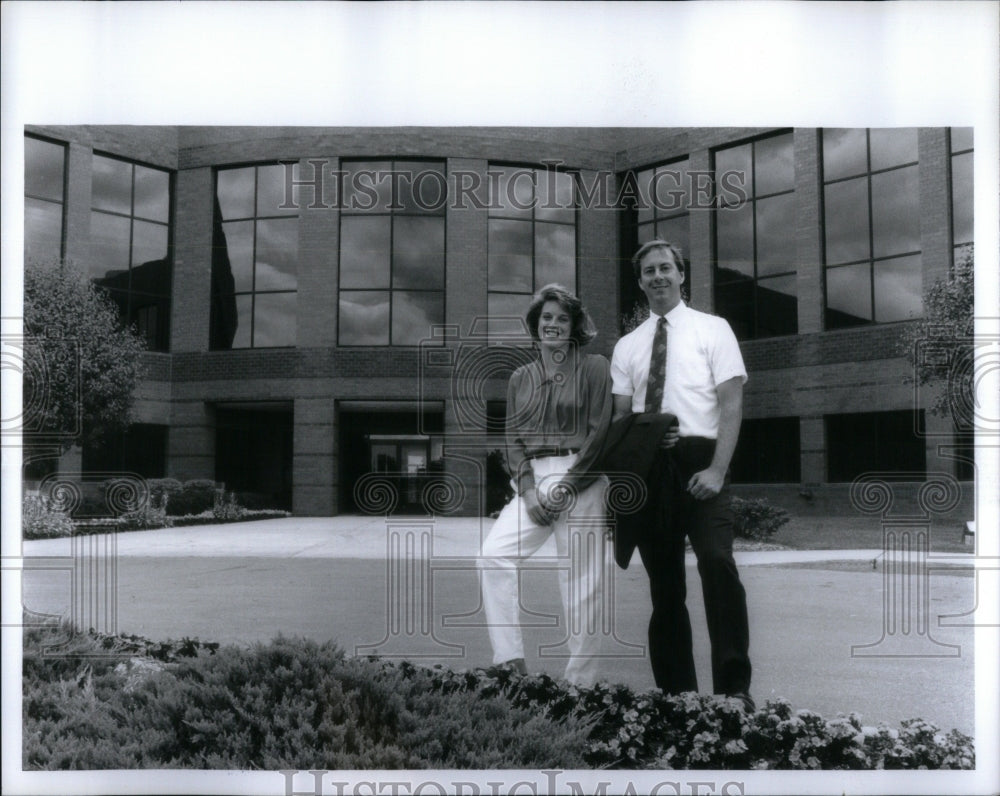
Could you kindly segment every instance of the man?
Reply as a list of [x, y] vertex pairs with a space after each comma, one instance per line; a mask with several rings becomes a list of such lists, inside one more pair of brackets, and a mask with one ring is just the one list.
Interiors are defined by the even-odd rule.
[[650, 305], [650, 318], [615, 344], [611, 366], [615, 420], [633, 413], [671, 413], [679, 419], [679, 436], [675, 445], [668, 432], [657, 454], [665, 465], [654, 469], [660, 482], [649, 484], [650, 500], [657, 500], [652, 523], [647, 523], [636, 540], [651, 586], [653, 610], [649, 628], [650, 657], [656, 685], [668, 694], [697, 690], [690, 622], [685, 603], [685, 537], [690, 538], [701, 579], [712, 651], [713, 691], [739, 698], [748, 711], [755, 709], [749, 694], [751, 671], [746, 597], [732, 554], [733, 524], [728, 492], [728, 469], [737, 441], [742, 415], [742, 391], [747, 375], [735, 336], [725, 319], [690, 309], [680, 297], [685, 276], [679, 248], [661, 239], [643, 244], [633, 259], [634, 274]]

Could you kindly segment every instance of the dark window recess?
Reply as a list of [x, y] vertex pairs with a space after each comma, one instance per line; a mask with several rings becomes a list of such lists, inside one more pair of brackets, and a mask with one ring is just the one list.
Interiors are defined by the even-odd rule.
[[442, 409], [426, 407], [420, 414], [416, 411], [341, 410], [338, 417], [339, 439], [339, 491], [338, 500], [341, 512], [359, 511], [355, 490], [356, 482], [370, 472], [383, 472], [396, 485], [399, 502], [396, 510], [424, 512], [420, 478], [408, 479], [401, 475], [414, 461], [423, 476], [443, 471], [441, 439], [445, 428]]
[[290, 406], [263, 409], [221, 408], [216, 409], [216, 463], [215, 480], [225, 484], [226, 492], [235, 492], [239, 503], [249, 508], [292, 509], [293, 412]]
[[739, 440], [731, 465], [731, 476], [733, 483], [800, 483], [800, 443], [799, 420], [796, 416], [745, 420], [741, 427]]
[[146, 478], [162, 478], [166, 475], [167, 441], [168, 426], [153, 424], [134, 424], [125, 431], [106, 435], [101, 444], [84, 446], [82, 453], [82, 468], [84, 473], [98, 472], [117, 473], [133, 473]]
[[865, 473], [900, 472], [921, 475], [926, 473], [925, 441], [921, 436], [924, 426], [924, 412], [901, 411], [830, 415], [825, 416], [828, 482], [850, 482]]

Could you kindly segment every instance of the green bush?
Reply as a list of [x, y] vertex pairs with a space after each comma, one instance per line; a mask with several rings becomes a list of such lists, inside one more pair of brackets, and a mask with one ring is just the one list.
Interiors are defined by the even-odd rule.
[[955, 730], [945, 733], [932, 724], [919, 719], [904, 720], [900, 731], [884, 726], [863, 726], [857, 713], [828, 720], [806, 709], [793, 713], [787, 700], [772, 700], [752, 714], [745, 713], [738, 700], [694, 693], [668, 696], [657, 690], [636, 693], [624, 685], [601, 682], [590, 688], [577, 688], [544, 675], [522, 676], [502, 668], [481, 673], [436, 671], [433, 687], [442, 691], [467, 690], [490, 696], [505, 694], [514, 706], [540, 711], [554, 719], [590, 717], [594, 721], [584, 754], [589, 767], [643, 769], [859, 769], [914, 768], [971, 769], [976, 765], [972, 738]]
[[[748, 715], [737, 700], [692, 693], [669, 697], [656, 690], [636, 694], [626, 686], [602, 683], [583, 689], [543, 675], [521, 676], [507, 669], [462, 672], [348, 657], [332, 644], [282, 638], [247, 649], [202, 644], [189, 638], [172, 644], [125, 637], [73, 634], [64, 626], [51, 630], [32, 630], [25, 634], [23, 675], [24, 765], [26, 769], [114, 768], [417, 769], [619, 768], [636, 769], [971, 769], [976, 766], [972, 738], [954, 730], [947, 733], [920, 719], [904, 721], [900, 729], [863, 725], [857, 713], [828, 720], [806, 709], [794, 713], [786, 700], [774, 700]], [[60, 655], [43, 655], [43, 647], [56, 645]]]
[[77, 668], [67, 666], [69, 658], [47, 659], [26, 652], [24, 671], [24, 764], [26, 769], [171, 767], [242, 769], [316, 768], [339, 769], [582, 767], [587, 724], [572, 720], [557, 723], [539, 712], [514, 706], [503, 696], [484, 697], [470, 690], [445, 694], [430, 689], [431, 672], [400, 669], [346, 656], [333, 645], [281, 638], [246, 650], [230, 647], [179, 659], [165, 667], [144, 667], [145, 675], [126, 689], [129, 668], [120, 657], [76, 659]]
[[213, 517], [217, 520], [224, 521], [238, 521], [242, 519], [246, 516], [246, 510], [237, 503], [235, 493], [230, 492], [223, 495], [215, 501], [212, 510]]
[[150, 504], [164, 508], [167, 513], [173, 513], [173, 503], [176, 496], [182, 491], [183, 487], [182, 483], [178, 480], [173, 478], [160, 478], [156, 479], [150, 479], [146, 482], [149, 493]]
[[67, 513], [53, 509], [48, 497], [37, 495], [28, 495], [23, 498], [22, 509], [22, 533], [24, 539], [33, 539], [59, 537], [72, 535], [74, 528], [72, 520]]
[[116, 529], [123, 531], [156, 529], [173, 526], [172, 520], [167, 515], [165, 510], [161, 507], [147, 504], [144, 508], [122, 514], [115, 522]]
[[279, 510], [242, 510], [237, 514], [228, 518], [216, 516], [214, 509], [195, 515], [175, 516], [169, 518], [171, 527], [186, 527], [202, 525], [210, 525], [259, 520], [285, 518], [291, 516], [290, 512]]
[[108, 507], [102, 489], [101, 494], [97, 494], [87, 493], [82, 496], [78, 504], [73, 511], [71, 516], [75, 519], [83, 519], [104, 518], [113, 516], [112, 510]]
[[753, 499], [745, 499], [737, 497], [733, 497], [730, 504], [734, 517], [734, 530], [737, 537], [758, 541], [765, 541], [775, 534], [778, 529], [789, 521], [790, 517], [786, 510], [772, 505], [765, 498]]
[[216, 502], [216, 496], [217, 490], [215, 482], [205, 479], [197, 479], [184, 482], [180, 490], [168, 498], [168, 513], [172, 516], [194, 515], [213, 509]]

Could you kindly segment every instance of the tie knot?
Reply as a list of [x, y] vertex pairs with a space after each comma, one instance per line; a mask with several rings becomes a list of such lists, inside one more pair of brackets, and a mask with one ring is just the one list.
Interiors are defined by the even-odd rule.
[[666, 320], [665, 316], [659, 316], [658, 320], [657, 325], [661, 327], [665, 325], [666, 325]]

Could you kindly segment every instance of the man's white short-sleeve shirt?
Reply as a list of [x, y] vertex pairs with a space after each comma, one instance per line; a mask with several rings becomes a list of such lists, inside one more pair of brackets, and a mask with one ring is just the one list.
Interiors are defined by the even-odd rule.
[[[666, 383], [660, 411], [673, 413], [679, 418], [679, 435], [717, 438], [720, 409], [716, 386], [737, 376], [745, 384], [747, 374], [737, 341], [726, 319], [692, 309], [682, 301], [667, 314], [667, 350]], [[646, 389], [653, 340], [659, 315], [651, 313], [648, 319], [616, 344], [611, 361], [612, 393], [632, 397], [632, 411], [639, 414], [645, 410]]]

